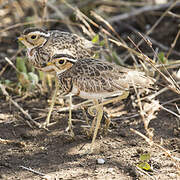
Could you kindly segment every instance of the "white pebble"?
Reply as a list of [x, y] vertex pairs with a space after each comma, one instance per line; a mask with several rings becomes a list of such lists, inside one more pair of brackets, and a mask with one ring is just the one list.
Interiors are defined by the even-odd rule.
[[105, 162], [105, 160], [101, 158], [98, 158], [97, 161], [98, 164], [104, 164]]

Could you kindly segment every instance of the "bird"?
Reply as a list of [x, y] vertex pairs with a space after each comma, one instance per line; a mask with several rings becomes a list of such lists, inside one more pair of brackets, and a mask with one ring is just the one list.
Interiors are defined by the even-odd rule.
[[50, 30], [48, 31], [41, 28], [37, 28], [36, 27], [32, 28], [28, 28], [24, 30], [22, 34], [18, 37], [18, 40], [24, 44], [26, 46], [27, 50], [28, 61], [36, 68], [46, 72], [50, 72], [53, 70], [46, 66], [46, 63], [50, 61], [52, 56], [56, 54], [65, 54], [70, 55], [76, 58], [76, 59], [80, 59], [88, 57], [92, 57], [99, 48], [98, 45], [86, 39], [85, 38], [69, 32], [65, 32], [57, 30]]
[[[53, 73], [53, 68], [52, 70], [51, 66], [46, 66], [47, 62], [51, 61], [53, 55], [58, 54], [63, 54], [70, 55], [76, 58], [76, 59], [80, 59], [88, 57], [92, 57], [95, 53], [96, 52], [100, 50], [100, 47], [96, 44], [86, 39], [85, 38], [72, 33], [60, 31], [58, 30], [51, 30], [47, 31], [42, 28], [32, 27], [30, 28], [26, 28], [18, 38], [18, 40], [24, 44], [26, 46], [27, 50], [28, 62], [30, 63], [36, 68], [42, 71], [46, 72]], [[45, 122], [42, 127], [47, 127], [50, 123], [50, 117], [51, 113], [57, 93], [57, 87], [56, 87], [52, 100], [52, 102], [51, 107]], [[73, 132], [71, 131], [72, 136], [73, 136]], [[72, 129], [69, 126], [68, 129]]]
[[94, 144], [103, 114], [103, 105], [112, 102], [113, 99], [111, 99], [101, 103], [99, 103], [99, 99], [100, 100], [108, 98], [118, 97], [118, 100], [125, 99], [128, 95], [130, 89], [135, 86], [138, 88], [151, 88], [155, 82], [155, 80], [149, 76], [145, 76], [144, 72], [142, 72], [117, 65], [113, 63], [108, 62], [102, 59], [101, 60], [92, 58], [77, 59], [72, 56], [64, 54], [57, 54], [52, 57], [51, 61], [46, 64], [55, 70], [57, 78], [60, 85], [60, 94], [63, 96], [71, 95], [70, 96], [76, 95], [84, 99], [88, 99], [93, 100], [94, 106], [90, 107], [91, 114], [95, 108], [96, 109], [97, 115], [95, 128], [90, 149], [91, 153], [93, 149], [93, 144]]

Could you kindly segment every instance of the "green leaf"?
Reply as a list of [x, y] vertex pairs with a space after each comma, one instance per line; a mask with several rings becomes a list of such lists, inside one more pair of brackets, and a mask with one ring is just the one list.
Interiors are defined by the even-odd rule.
[[148, 171], [152, 171], [151, 166], [146, 162], [144, 162], [137, 165], [137, 166], [142, 169]]
[[99, 41], [99, 35], [98, 34], [95, 36], [94, 37], [92, 40], [93, 43], [98, 43]]
[[99, 42], [100, 47], [101, 46], [104, 46], [105, 44], [105, 40], [103, 40]]
[[158, 57], [161, 62], [161, 63], [166, 64], [168, 61], [169, 60], [165, 57], [164, 52], [160, 52], [158, 55]]
[[19, 57], [17, 57], [16, 60], [16, 67], [20, 72], [27, 73], [27, 69], [25, 64], [25, 60], [23, 58]]
[[150, 154], [149, 153], [145, 153], [140, 155], [140, 160], [142, 161], [146, 161], [146, 162], [150, 160]]

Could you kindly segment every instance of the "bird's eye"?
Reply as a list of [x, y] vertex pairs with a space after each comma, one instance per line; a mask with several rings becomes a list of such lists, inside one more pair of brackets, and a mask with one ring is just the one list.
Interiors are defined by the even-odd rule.
[[65, 63], [65, 61], [66, 60], [63, 59], [59, 60], [59, 64], [61, 64], [61, 65]]
[[33, 39], [36, 39], [37, 36], [36, 35], [32, 35], [31, 38], [31, 39], [35, 40]]

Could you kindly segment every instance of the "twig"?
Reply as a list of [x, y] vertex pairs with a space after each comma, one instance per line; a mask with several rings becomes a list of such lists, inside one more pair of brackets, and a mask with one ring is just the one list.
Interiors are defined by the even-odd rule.
[[16, 72], [20, 73], [20, 72], [16, 67], [11, 61], [9, 58], [5, 57], [5, 60], [14, 68]]
[[13, 140], [9, 140], [0, 138], [0, 143], [5, 144], [15, 144], [22, 147], [25, 147], [25, 144], [22, 142], [17, 141]]
[[55, 11], [56, 15], [57, 16], [62, 19], [64, 19], [65, 22], [64, 22], [67, 26], [71, 32], [75, 33], [76, 31], [71, 27], [70, 23], [65, 23], [67, 22], [71, 22], [68, 17], [61, 12], [58, 8], [59, 7], [57, 7], [48, 1], [47, 2], [47, 6], [53, 10]]
[[[179, 101], [180, 100], [180, 96], [179, 98], [175, 98], [171, 100], [165, 102], [161, 104], [162, 106], [165, 105], [172, 103], [176, 101]], [[179, 114], [180, 114], [180, 113], [179, 112]]]
[[[170, 47], [165, 46], [165, 45], [158, 42], [156, 40], [149, 36], [141, 32], [140, 32], [145, 38], [150, 40], [151, 42], [159, 47], [163, 50], [166, 51], [170, 50]], [[122, 25], [133, 31], [137, 34], [139, 33], [139, 31], [130, 25], [125, 23], [121, 23], [124, 24]], [[180, 53], [175, 50], [172, 50], [172, 53], [176, 55], [180, 56]]]
[[[161, 71], [156, 68], [157, 71], [165, 78], [167, 82], [171, 84], [172, 87], [170, 88], [173, 90], [177, 93], [180, 94], [180, 88], [178, 84], [172, 76], [164, 65], [163, 62], [162, 64], [160, 60], [159, 60], [162, 66], [165, 71], [169, 76], [169, 78], [166, 77]], [[152, 44], [150, 40], [145, 38], [141, 33], [138, 34], [142, 37], [142, 41], [143, 39], [152, 50], [157, 59], [159, 59], [159, 58], [156, 51], [153, 49]], [[136, 44], [135, 46], [139, 51], [140, 52], [142, 53]]]
[[[21, 26], [24, 26], [32, 24], [37, 24], [42, 23], [42, 20], [37, 20], [35, 21], [26, 22], [22, 23], [18, 23], [7, 27], [1, 30], [0, 29], [0, 33], [13, 29]], [[67, 21], [63, 20], [49, 19], [45, 19], [47, 20], [43, 20], [43, 22], [60, 22], [61, 23], [74, 25], [78, 26], [78, 24], [77, 23], [73, 23], [66, 20]]]
[[180, 162], [180, 158], [175, 157], [171, 155], [171, 153], [161, 146], [159, 144], [155, 143], [147, 137], [138, 131], [131, 128], [130, 127], [130, 131], [131, 131], [136, 134], [140, 136], [144, 139], [145, 139], [146, 142], [150, 144], [150, 146], [154, 145], [154, 146], [159, 148], [160, 149], [169, 157], [170, 157], [173, 162], [175, 162], [177, 168], [180, 172], [180, 169], [178, 165], [176, 164], [178, 160], [178, 162]]
[[[180, 3], [177, 3], [171, 2], [169, 3], [157, 5], [153, 5], [145, 6], [141, 8], [140, 8], [128, 13], [126, 13], [112, 17], [107, 19], [108, 22], [113, 23], [119, 21], [120, 21], [131, 18], [132, 17], [136, 16], [149, 11], [153, 11], [163, 9], [170, 7], [171, 10], [172, 6], [173, 6], [174, 8], [175, 3], [177, 7], [179, 7], [180, 5]], [[168, 10], [169, 12], [169, 9]]]
[[174, 13], [170, 11], [167, 13], [173, 17], [180, 18], [180, 15]]
[[102, 5], [100, 4], [111, 6], [121, 7], [124, 6], [143, 6], [152, 4], [152, 2], [150, 1], [143, 1], [145, 2], [138, 1], [140, 2], [134, 1], [136, 2], [132, 1], [122, 1], [124, 0], [119, 1], [115, 1], [101, 0], [95, 0], [94, 4], [97, 5]]
[[166, 57], [167, 59], [172, 52], [173, 52], [173, 48], [174, 48], [178, 39], [180, 35], [180, 30], [179, 30], [172, 44], [171, 43], [171, 48], [170, 48], [168, 53], [167, 53]]
[[172, 114], [180, 119], [180, 115], [179, 115], [176, 113], [166, 108], [161, 105], [160, 104], [161, 109], [162, 109]]
[[41, 176], [45, 176], [45, 174], [32, 169], [33, 168], [29, 168], [24, 166], [18, 166], [21, 168], [29, 171], [33, 173]]
[[[162, 15], [155, 23], [147, 32], [146, 35], [148, 35], [152, 33], [152, 32], [158, 25], [165, 16], [173, 7], [177, 5], [178, 6], [180, 6], [180, 1], [179, 4], [177, 0], [174, 2], [173, 2], [165, 4], [163, 5], [170, 5], [166, 7], [169, 7]], [[137, 45], [137, 47], [141, 45], [143, 41], [143, 39], [140, 41], [139, 42]], [[159, 6], [161, 6], [160, 4]]]
[[[26, 117], [38, 127], [40, 126], [40, 124], [32, 119], [30, 115], [21, 107], [20, 107], [18, 103], [13, 100], [6, 90], [4, 85], [0, 84], [0, 88], [2, 91], [3, 95], [5, 95], [8, 100], [16, 107], [23, 113]], [[32, 128], [31, 123], [30, 125], [29, 121], [25, 121], [28, 125]]]
[[[109, 29], [109, 30], [113, 32], [119, 40], [125, 44], [127, 43], [119, 36], [119, 35], [111, 25], [111, 24], [99, 15], [93, 11], [91, 11], [91, 15], [95, 17], [95, 18], [101, 22], [103, 22]], [[129, 52], [132, 58], [136, 64], [137, 65], [138, 65], [137, 61], [132, 52], [130, 50]]]
[[150, 176], [148, 172], [145, 171], [137, 166], [136, 165], [136, 169], [142, 173], [146, 175], [151, 179], [156, 180], [154, 177]]

